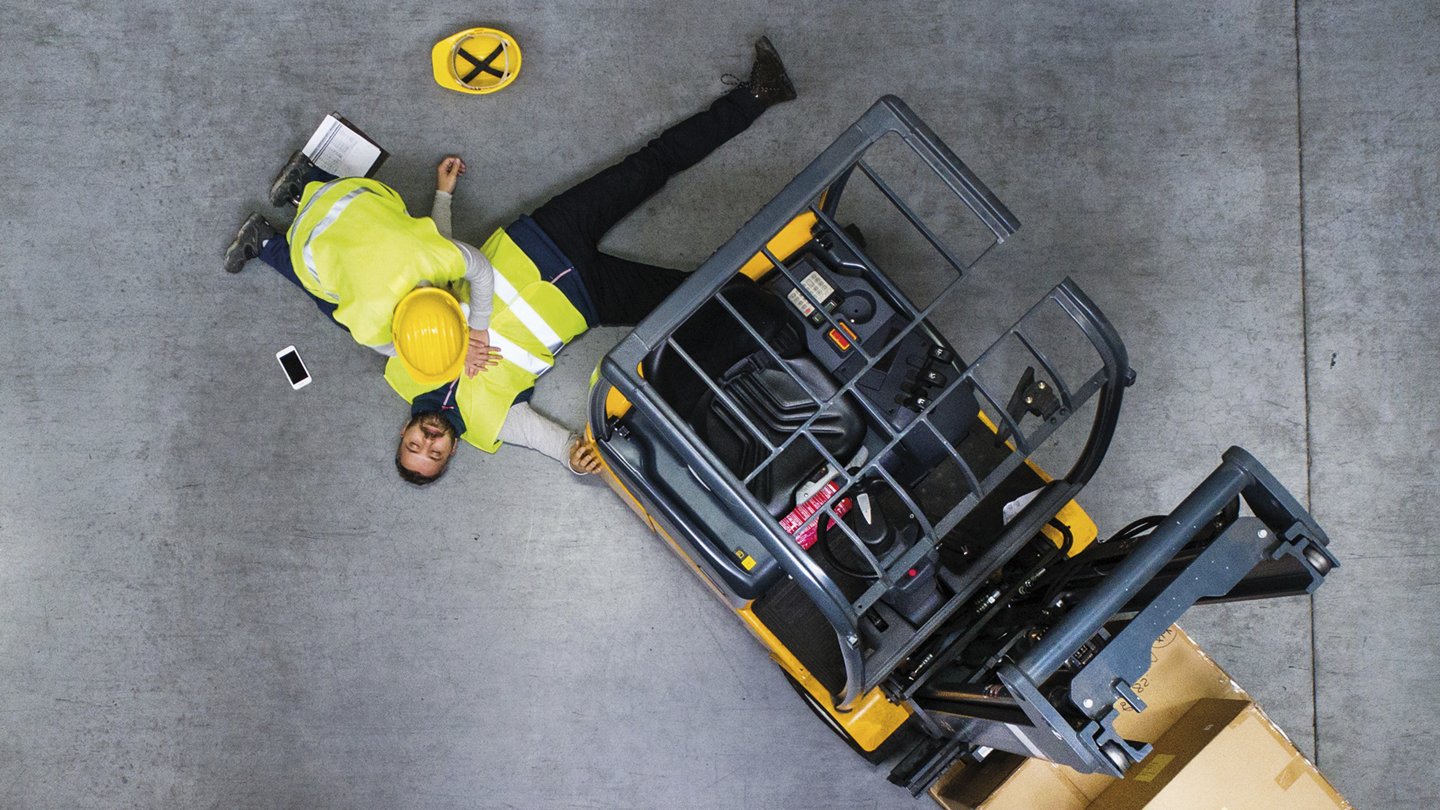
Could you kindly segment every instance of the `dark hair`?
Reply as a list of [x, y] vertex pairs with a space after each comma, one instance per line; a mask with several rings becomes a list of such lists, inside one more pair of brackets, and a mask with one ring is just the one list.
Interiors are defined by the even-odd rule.
[[[395, 453], [395, 466], [401, 478], [408, 483], [418, 486], [425, 486], [441, 478], [448, 469], [449, 463], [448, 457], [435, 476], [426, 476], [404, 466], [401, 461], [401, 453], [403, 449], [403, 431], [407, 430], [424, 416], [431, 412], [414, 414], [402, 430], [402, 439], [397, 445]], [[446, 432], [453, 435], [454, 429], [446, 421]]]

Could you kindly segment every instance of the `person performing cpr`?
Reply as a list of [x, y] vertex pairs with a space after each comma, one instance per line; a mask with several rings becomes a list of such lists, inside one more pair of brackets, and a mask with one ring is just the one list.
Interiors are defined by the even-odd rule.
[[225, 253], [226, 270], [237, 273], [249, 258], [259, 258], [312, 296], [318, 307], [362, 344], [389, 355], [384, 378], [412, 407], [400, 437], [394, 463], [402, 479], [423, 486], [444, 475], [461, 439], [492, 454], [507, 442], [536, 449], [581, 475], [599, 470], [599, 456], [573, 432], [540, 415], [528, 405], [536, 379], [551, 367], [561, 348], [593, 325], [634, 325], [678, 287], [688, 274], [601, 253], [598, 246], [604, 234], [668, 181], [750, 126], [769, 106], [796, 98], [795, 90], [773, 45], [762, 36], [748, 78], [701, 111], [666, 130], [637, 151], [497, 231], [479, 248], [451, 239], [451, 197], [466, 163], [456, 155], [444, 158], [437, 167], [437, 188], [431, 218], [410, 218], [397, 192], [372, 179], [329, 177], [297, 152], [271, 186], [271, 202], [278, 206], [298, 199], [298, 212], [285, 237], [258, 213], [248, 217]]

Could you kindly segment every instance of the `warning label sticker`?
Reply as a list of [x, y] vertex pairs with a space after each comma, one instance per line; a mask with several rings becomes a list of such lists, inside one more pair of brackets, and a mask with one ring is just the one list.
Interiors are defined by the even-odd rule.
[[823, 303], [834, 293], [834, 289], [818, 271], [812, 271], [802, 280], [802, 284], [815, 300]]
[[799, 289], [792, 289], [786, 298], [801, 312], [801, 314], [807, 317], [815, 311], [815, 307], [806, 299]]

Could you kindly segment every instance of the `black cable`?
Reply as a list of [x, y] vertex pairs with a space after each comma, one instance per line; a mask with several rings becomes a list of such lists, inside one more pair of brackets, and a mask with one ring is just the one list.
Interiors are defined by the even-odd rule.
[[1051, 605], [1065, 587], [1080, 571], [1087, 563], [1093, 549], [1114, 543], [1128, 542], [1140, 539], [1152, 533], [1169, 515], [1151, 515], [1134, 520], [1106, 539], [1100, 540], [1068, 559], [1045, 594], [1042, 604]]

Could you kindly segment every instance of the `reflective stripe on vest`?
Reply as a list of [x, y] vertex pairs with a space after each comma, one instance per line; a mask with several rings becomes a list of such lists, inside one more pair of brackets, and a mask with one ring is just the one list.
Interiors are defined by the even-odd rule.
[[492, 331], [490, 335], [490, 344], [499, 350], [502, 361], [507, 361], [515, 364], [529, 373], [539, 376], [553, 367], [553, 362], [548, 362], [528, 352], [496, 332]]
[[[309, 232], [302, 250], [302, 254], [305, 267], [327, 298], [335, 302], [339, 302], [339, 294], [325, 289], [321, 283], [312, 251], [312, 242], [335, 223], [348, 205], [362, 193], [374, 193], [362, 187], [351, 190], [335, 202], [324, 218]], [[322, 191], [316, 193], [307, 204], [306, 208], [297, 214], [295, 222], [298, 222], [324, 191], [322, 187]]]
[[[490, 327], [490, 341], [500, 352], [501, 362], [471, 377], [462, 374], [455, 388], [454, 401], [466, 425], [463, 440], [490, 453], [500, 447], [499, 433], [518, 395], [533, 387], [537, 378], [554, 366], [556, 349], [586, 330], [586, 320], [559, 288], [542, 279], [538, 266], [499, 228], [480, 249], [495, 268], [492, 292], [493, 312]], [[408, 402], [436, 387], [415, 381], [396, 357], [386, 363], [385, 379]], [[446, 284], [462, 300], [468, 296], [468, 282], [460, 280]], [[560, 340], [553, 342], [552, 334], [558, 334]]]
[[564, 341], [534, 308], [521, 296], [519, 292], [498, 268], [493, 271], [495, 296], [500, 298], [525, 326], [553, 355], [564, 345]]

